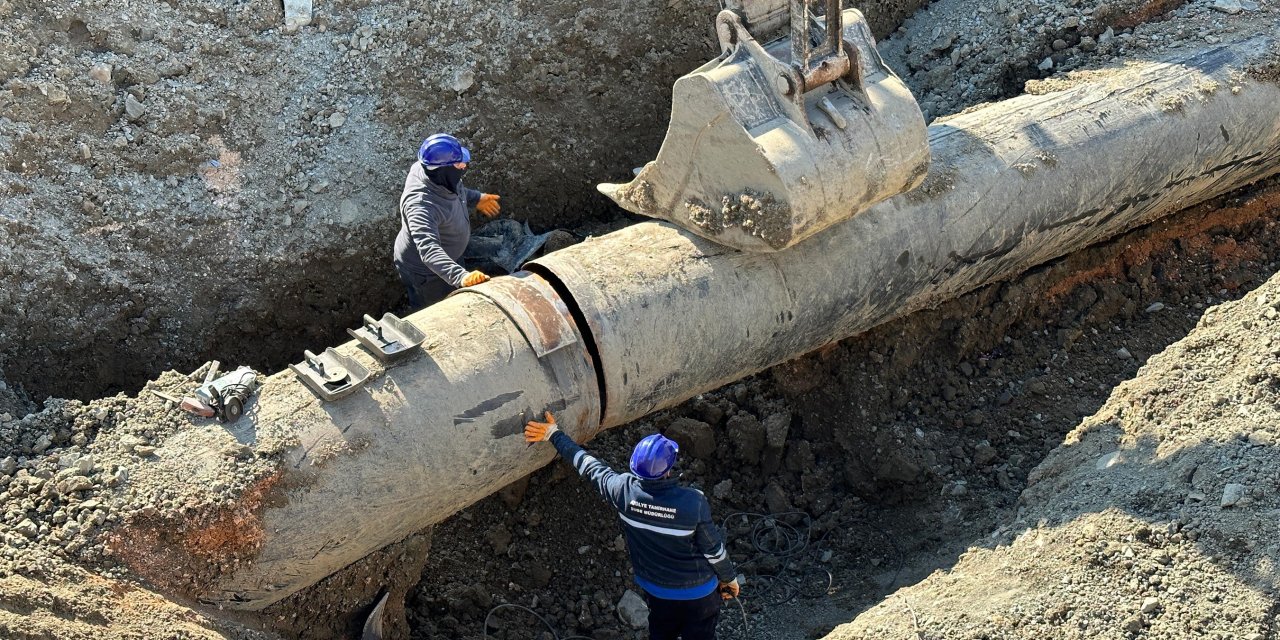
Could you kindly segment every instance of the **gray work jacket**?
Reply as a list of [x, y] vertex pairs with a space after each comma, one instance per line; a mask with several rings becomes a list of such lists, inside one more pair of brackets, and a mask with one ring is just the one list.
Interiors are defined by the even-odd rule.
[[415, 162], [408, 172], [400, 201], [401, 226], [395, 242], [394, 258], [397, 268], [428, 278], [435, 276], [455, 287], [459, 287], [468, 271], [458, 263], [469, 242], [471, 230], [468, 211], [478, 203], [481, 193], [459, 184], [459, 190], [463, 198], [445, 188], [430, 181], [421, 162]]

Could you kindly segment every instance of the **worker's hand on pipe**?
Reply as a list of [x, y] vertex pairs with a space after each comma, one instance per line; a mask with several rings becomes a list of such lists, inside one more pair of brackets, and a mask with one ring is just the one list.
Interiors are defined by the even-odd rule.
[[559, 432], [554, 415], [549, 411], [544, 413], [546, 422], [529, 421], [526, 425], [524, 432], [526, 442], [530, 443], [546, 441], [550, 439], [554, 433]]
[[738, 597], [740, 591], [740, 587], [737, 578], [729, 582], [721, 582], [719, 586], [719, 591], [723, 600], [729, 600]]
[[492, 218], [496, 216], [500, 213], [501, 207], [499, 201], [501, 196], [486, 193], [481, 195], [476, 207], [481, 214], [488, 218]]
[[491, 278], [482, 272], [477, 270], [478, 271], [472, 271], [463, 278], [461, 286], [464, 287], [471, 287], [488, 281]]

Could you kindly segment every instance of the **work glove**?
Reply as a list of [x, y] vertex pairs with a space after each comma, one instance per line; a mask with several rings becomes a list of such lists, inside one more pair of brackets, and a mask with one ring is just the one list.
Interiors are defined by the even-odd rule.
[[500, 196], [486, 193], [481, 195], [476, 207], [481, 214], [488, 218], [492, 218], [496, 216], [500, 213], [501, 207], [499, 202]]
[[549, 411], [544, 413], [546, 422], [529, 421], [526, 425], [524, 432], [526, 442], [529, 443], [547, 441], [551, 438], [553, 434], [559, 431], [554, 415]]
[[490, 277], [480, 271], [470, 271], [463, 279], [461, 285], [463, 287], [470, 287], [489, 281]]
[[740, 587], [737, 578], [736, 578], [729, 582], [721, 582], [719, 586], [719, 591], [723, 600], [729, 600], [738, 597], [740, 591]]

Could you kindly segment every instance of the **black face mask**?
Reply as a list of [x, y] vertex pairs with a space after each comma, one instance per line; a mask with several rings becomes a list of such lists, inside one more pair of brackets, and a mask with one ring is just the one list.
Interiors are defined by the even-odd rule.
[[426, 175], [431, 182], [447, 189], [451, 192], [457, 194], [458, 188], [466, 169], [459, 169], [449, 164], [448, 166], [426, 170]]

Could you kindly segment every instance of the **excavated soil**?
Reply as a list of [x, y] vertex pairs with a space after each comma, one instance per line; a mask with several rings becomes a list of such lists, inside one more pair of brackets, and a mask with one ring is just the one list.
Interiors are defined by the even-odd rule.
[[[710, 2], [635, 2], [608, 8], [551, 3], [322, 3], [311, 26], [283, 34], [279, 5], [257, 0], [205, 0], [195, 3], [0, 0], [0, 278], [0, 460], [0, 638], [352, 637], [380, 591], [392, 591], [387, 618], [393, 637], [479, 638], [491, 607], [510, 602], [538, 611], [558, 636], [644, 637], [618, 620], [615, 605], [632, 584], [616, 520], [564, 464], [557, 464], [255, 616], [237, 617], [161, 598], [152, 586], [199, 579], [199, 575], [128, 575], [117, 560], [146, 557], [146, 540], [112, 537], [116, 525], [184, 511], [188, 497], [163, 486], [134, 486], [129, 471], [153, 463], [154, 446], [193, 422], [151, 392], [190, 386], [180, 373], [212, 358], [273, 371], [305, 349], [329, 345], [362, 314], [397, 306], [402, 295], [388, 262], [401, 174], [424, 133], [451, 129], [477, 151], [469, 184], [504, 194], [504, 211], [541, 229], [564, 225], [585, 233], [623, 223], [593, 188], [652, 158], [665, 128], [671, 80], [714, 55]], [[1274, 282], [1232, 304], [1277, 271], [1280, 235], [1277, 186], [1268, 184], [1179, 215], [935, 309], [913, 315], [595, 439], [589, 446], [620, 468], [634, 439], [658, 429], [682, 441], [682, 478], [707, 492], [747, 581], [744, 598], [721, 619], [724, 637], [781, 638], [832, 637], [1103, 637], [1274, 634], [1267, 576], [1276, 555], [1264, 525], [1275, 463], [1263, 424], [1274, 417]], [[887, 60], [915, 90], [930, 119], [1025, 91], [1051, 91], [1130, 60], [1279, 28], [1280, 7], [1267, 0], [1005, 2], [1001, 0], [866, 2]], [[268, 481], [264, 454], [228, 446], [212, 464], [225, 469], [227, 494]], [[496, 637], [550, 637], [535, 617], [506, 607], [490, 620]], [[1245, 486], [1235, 504], [1218, 509], [1227, 484]], [[227, 506], [227, 535], [237, 532], [238, 512]], [[1273, 64], [1247, 71], [1273, 79]], [[216, 550], [235, 540], [199, 540]]]
[[283, 34], [280, 2], [219, 0], [180, 3], [6, 0], [0, 11], [0, 276], [17, 285], [0, 290], [0, 306], [15, 311], [0, 316], [0, 355], [10, 379], [37, 395], [88, 398], [138, 386], [164, 368], [192, 369], [210, 355], [275, 369], [306, 347], [330, 344], [365, 311], [394, 307], [402, 293], [389, 263], [399, 189], [422, 136], [452, 130], [477, 151], [468, 184], [501, 194], [508, 213], [541, 226], [578, 222], [609, 211], [592, 183], [625, 172], [661, 142], [672, 79], [703, 61], [712, 49], [706, 3], [637, 2], [584, 10], [577, 3], [375, 2], [319, 3], [312, 25], [295, 34]]
[[1274, 637], [1280, 618], [1274, 575], [1280, 549], [1274, 534], [1280, 462], [1276, 431], [1280, 423], [1280, 274], [1239, 300], [1207, 308], [1184, 339], [1148, 359], [1135, 376], [1113, 390], [1102, 407], [1081, 421], [1030, 475], [1018, 501], [1018, 508], [948, 569], [902, 590], [827, 637], [837, 639], [900, 637], [977, 638], [1030, 637], [1182, 638], [1195, 637], [1258, 639]]
[[[915, 93], [928, 120], [945, 116], [985, 103], [1025, 93], [1041, 93], [1069, 87], [1082, 72], [1094, 78], [1126, 63], [1163, 57], [1180, 50], [1234, 41], [1280, 28], [1280, 9], [1275, 2], [1220, 0], [937, 0], [913, 15], [881, 46], [882, 54]], [[1266, 78], [1271, 65], [1263, 65], [1256, 75]]]
[[[593, 185], [623, 176], [653, 157], [666, 129], [672, 81], [718, 53], [711, 26], [717, 2], [646, 0], [591, 7], [574, 2], [370, 2], [360, 0], [317, 3], [313, 23], [295, 34], [283, 33], [280, 0], [205, 0], [178, 3], [144, 0], [126, 6], [106, 0], [0, 1], [0, 279], [0, 309], [0, 367], [33, 395], [86, 399], [137, 388], [164, 368], [190, 370], [212, 357], [274, 371], [304, 350], [333, 343], [367, 311], [397, 307], [404, 293], [389, 263], [399, 190], [421, 138], [434, 131], [453, 131], [476, 151], [467, 184], [503, 195], [504, 212], [539, 229], [575, 225], [619, 215]], [[882, 36], [925, 0], [878, 0], [863, 7]]]

